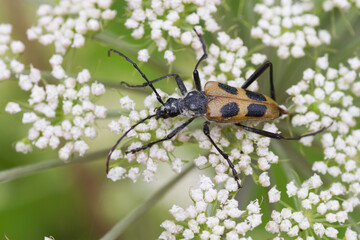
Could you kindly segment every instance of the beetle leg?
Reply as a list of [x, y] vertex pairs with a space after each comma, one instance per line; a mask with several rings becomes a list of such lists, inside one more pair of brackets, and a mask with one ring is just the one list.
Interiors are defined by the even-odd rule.
[[181, 96], [185, 96], [187, 92], [187, 90], [183, 82], [183, 81], [178, 74], [170, 74], [163, 76], [154, 80], [147, 82], [144, 83], [140, 85], [131, 85], [125, 82], [121, 82], [121, 84], [123, 84], [128, 88], [140, 88], [148, 86], [153, 84], [163, 79], [170, 77], [174, 77], [179, 88], [180, 92], [183, 95]]
[[241, 188], [241, 186], [239, 182], [239, 177], [236, 170], [235, 169], [233, 164], [230, 160], [228, 154], [227, 154], [218, 147], [211, 137], [210, 134], [209, 126], [207, 125], [211, 124], [207, 121], [205, 121], [203, 125], [203, 130], [204, 134], [208, 137], [210, 141], [221, 155], [223, 156], [228, 163], [228, 164], [232, 171], [235, 181], [237, 182], [238, 188]]
[[146, 149], [157, 143], [168, 140], [175, 136], [177, 134], [189, 124], [196, 118], [194, 117], [189, 119], [185, 122], [170, 132], [165, 138], [151, 142], [138, 148], [134, 149], [131, 150], [126, 152], [126, 154], [131, 153], [135, 153]]
[[273, 66], [271, 62], [270, 61], [266, 61], [258, 68], [255, 71], [246, 81], [241, 87], [241, 88], [245, 89], [255, 81], [267, 68], [270, 68], [269, 76], [270, 78], [270, 95], [273, 100], [275, 100], [275, 93], [273, 81]]
[[193, 29], [198, 37], [199, 37], [201, 44], [202, 44], [203, 54], [199, 60], [198, 61], [193, 72], [193, 74], [196, 90], [201, 91], [202, 91], [201, 83], [198, 71], [197, 69], [200, 63], [207, 58], [206, 46], [203, 37], [202, 39], [202, 35], [197, 32], [195, 28], [193, 28]]
[[114, 49], [109, 49], [108, 51], [108, 55], [109, 57], [111, 52], [112, 52], [116, 53], [121, 56], [123, 57], [134, 66], [134, 67], [141, 75], [146, 81], [148, 84], [152, 89], [156, 95], [158, 101], [163, 105], [164, 105], [164, 103], [161, 98], [161, 97], [152, 84], [148, 79], [146, 76], [140, 69], [135, 62], [132, 61], [132, 60], [122, 53]]
[[298, 136], [290, 137], [285, 137], [279, 134], [274, 133], [266, 131], [259, 129], [253, 128], [243, 125], [239, 123], [235, 123], [236, 126], [238, 126], [247, 131], [249, 131], [263, 136], [276, 139], [293, 140], [298, 140], [304, 137], [311, 136], [315, 135], [325, 130], [331, 126], [332, 124], [332, 122], [329, 126], [321, 128], [320, 130], [310, 133]]

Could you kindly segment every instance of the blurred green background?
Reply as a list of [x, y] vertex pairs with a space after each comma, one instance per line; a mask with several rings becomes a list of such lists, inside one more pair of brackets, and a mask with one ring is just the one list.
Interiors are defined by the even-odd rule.
[[[0, 183], [0, 239], [7, 237], [11, 239], [41, 239], [45, 236], [52, 236], [56, 239], [97, 239], [104, 235], [115, 223], [123, 218], [175, 175], [167, 164], [161, 164], [155, 181], [149, 184], [143, 182], [141, 178], [134, 184], [127, 180], [113, 183], [105, 177], [105, 157], [88, 163], [71, 164], [17, 179], [12, 181]], [[116, 1], [114, 8], [118, 10], [118, 18], [105, 27], [107, 34], [87, 40], [86, 47], [70, 51], [65, 58], [67, 72], [75, 74], [85, 68], [89, 69], [94, 80], [116, 83], [123, 81], [130, 81], [135, 84], [143, 81], [131, 65], [116, 56], [107, 57], [107, 48], [118, 48], [131, 58], [136, 60], [136, 52], [147, 46], [145, 42], [132, 40], [131, 37], [116, 37], [130, 35], [128, 30], [123, 28], [124, 1]], [[49, 160], [57, 157], [57, 152], [49, 150], [34, 150], [31, 154], [24, 155], [15, 151], [14, 143], [26, 135], [28, 126], [21, 123], [21, 114], [11, 115], [4, 111], [6, 104], [10, 101], [27, 101], [28, 94], [19, 89], [15, 79], [0, 82], [0, 171], [11, 168]], [[45, 47], [34, 41], [29, 42], [26, 37], [26, 29], [36, 23], [35, 12], [41, 1], [0, 0], [0, 22], [13, 24], [13, 39], [24, 41], [27, 49], [20, 60], [44, 71], [51, 70], [48, 60], [54, 52], [52, 47]], [[188, 194], [189, 186], [195, 186], [198, 180], [199, 170], [193, 170], [158, 203], [139, 219], [132, 224], [119, 239], [156, 239], [162, 231], [159, 225], [166, 219], [172, 219], [168, 211], [174, 203], [186, 208], [191, 203]], [[285, 159], [292, 156], [291, 162], [273, 166], [270, 173], [280, 190], [285, 190], [285, 172], [292, 168], [300, 169], [298, 174], [304, 177], [310, 177], [311, 162], [322, 157], [318, 149], [301, 147], [301, 155], [297, 143], [273, 142], [274, 151]], [[303, 70], [312, 65], [314, 60], [309, 57], [294, 61], [284, 60], [277, 60], [275, 50], [264, 49], [264, 53], [274, 62], [276, 94], [279, 102], [289, 106], [285, 90], [302, 77]], [[256, 19], [252, 11], [246, 11], [239, 17], [238, 4], [236, 0], [233, 7], [226, 10], [230, 13], [219, 18], [229, 26], [239, 26], [235, 29], [249, 48], [256, 46], [260, 42], [249, 39], [249, 27], [243, 24], [244, 18], [250, 26], [255, 23]], [[191, 50], [176, 53], [177, 59], [172, 66], [171, 72], [177, 72], [185, 79], [190, 79], [193, 68], [196, 62], [195, 55]], [[106, 125], [111, 119], [98, 121], [98, 138], [89, 142], [92, 151], [109, 149], [119, 136], [108, 131]], [[149, 78], [159, 77], [170, 72], [169, 68], [160, 54], [154, 53], [148, 63], [139, 65]], [[241, 205], [246, 205], [254, 196], [266, 198], [266, 189], [255, 187], [250, 177], [238, 195]], [[111, 110], [118, 110], [119, 93], [117, 89], [108, 88], [106, 93], [98, 102]], [[352, 35], [344, 28], [338, 27], [337, 36], [330, 47], [348, 45], [356, 40], [347, 36]], [[189, 160], [198, 155], [199, 150], [196, 146], [191, 145], [176, 150], [177, 155]], [[121, 94], [131, 94], [132, 98], [137, 100], [137, 107], [141, 109], [143, 99], [151, 91], [143, 90], [137, 92], [121, 90]], [[335, 63], [345, 60], [350, 54], [344, 50], [336, 55]], [[171, 80], [162, 90], [172, 92], [175, 86]], [[264, 93], [268, 93], [268, 84], [265, 80], [261, 87]], [[272, 209], [265, 209], [263, 220], [269, 217]], [[247, 1], [246, 5], [243, 9], [252, 9], [252, 1]], [[261, 226], [256, 233], [260, 236], [266, 231]], [[329, 27], [330, 22], [325, 17], [323, 27]], [[209, 43], [215, 39], [205, 35], [205, 40]], [[287, 129], [286, 121], [283, 121], [283, 129]]]

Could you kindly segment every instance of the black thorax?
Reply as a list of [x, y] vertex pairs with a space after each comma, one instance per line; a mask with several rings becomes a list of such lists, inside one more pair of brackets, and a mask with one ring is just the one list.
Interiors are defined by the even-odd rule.
[[174, 98], [170, 98], [165, 102], [163, 106], [159, 107], [156, 112], [156, 119], [163, 118], [165, 119], [181, 115], [192, 117], [197, 116], [202, 116], [206, 114], [206, 105], [209, 100], [209, 98], [205, 95], [203, 91], [190, 91], [184, 98], [178, 99]]

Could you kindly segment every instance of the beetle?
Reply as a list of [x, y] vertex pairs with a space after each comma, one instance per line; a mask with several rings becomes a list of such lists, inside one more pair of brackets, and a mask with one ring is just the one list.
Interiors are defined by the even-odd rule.
[[[204, 117], [203, 132], [216, 149], [227, 162], [232, 172], [234, 178], [239, 188], [241, 187], [238, 174], [228, 156], [224, 151], [219, 148], [210, 135], [210, 131], [209, 126], [210, 122], [223, 123], [231, 123], [247, 131], [271, 138], [289, 140], [298, 140], [304, 137], [316, 135], [330, 126], [324, 127], [317, 131], [299, 136], [289, 137], [285, 137], [279, 134], [243, 125], [241, 122], [248, 121], [266, 121], [278, 118], [284, 114], [289, 114], [286, 110], [280, 107], [275, 100], [275, 93], [273, 81], [273, 66], [270, 61], [266, 61], [258, 68], [254, 72], [245, 82], [240, 88], [234, 87], [215, 81], [208, 81], [202, 90], [199, 74], [197, 69], [200, 63], [207, 58], [206, 46], [203, 37], [193, 28], [200, 41], [202, 46], [203, 54], [196, 64], [193, 73], [193, 77], [196, 90], [188, 92], [182, 80], [178, 74], [169, 74], [151, 81], [150, 82], [146, 76], [134, 62], [122, 53], [114, 49], [108, 49], [108, 57], [113, 52], [123, 57], [132, 64], [146, 82], [141, 85], [131, 85], [125, 82], [121, 82], [129, 88], [140, 88], [150, 86], [161, 106], [156, 109], [155, 113], [141, 120], [132, 126], [122, 135], [111, 149], [107, 157], [106, 170], [108, 174], [110, 157], [118, 145], [128, 133], [140, 124], [151, 118], [160, 119], [172, 118], [181, 115], [190, 118], [171, 131], [165, 138], [154, 141], [140, 147], [131, 150], [125, 153], [135, 153], [151, 147], [153, 145], [172, 138], [193, 121], [196, 117]], [[182, 96], [181, 98], [169, 98], [164, 102], [152, 84], [169, 77], [174, 78]], [[263, 94], [247, 90], [248, 87], [269, 68], [270, 90], [270, 97]]]

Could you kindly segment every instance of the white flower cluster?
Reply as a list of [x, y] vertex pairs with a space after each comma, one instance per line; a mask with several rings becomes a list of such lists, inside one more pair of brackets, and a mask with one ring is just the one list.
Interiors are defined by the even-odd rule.
[[32, 27], [27, 31], [27, 35], [30, 40], [37, 39], [41, 44], [45, 45], [54, 44], [57, 53], [64, 54], [69, 47], [74, 48], [84, 47], [85, 43], [85, 39], [84, 35], [90, 32], [95, 32], [99, 31], [103, 20], [110, 20], [114, 18], [116, 14], [116, 11], [109, 9], [112, 3], [112, 0], [61, 0], [58, 5], [53, 6], [48, 4], [41, 5], [37, 11], [38, 19], [37, 25]]
[[334, 9], [334, 8], [338, 8], [342, 10], [342, 11], [346, 11], [350, 9], [351, 9], [352, 6], [359, 8], [360, 8], [360, 1], [358, 0], [325, 0], [322, 4], [324, 11], [330, 11]]
[[[320, 174], [329, 175], [334, 182], [329, 190], [333, 196], [342, 195], [342, 212], [337, 207], [337, 215], [330, 213], [326, 215], [326, 219], [331, 223], [336, 221], [342, 224], [347, 218], [347, 213], [352, 212], [355, 207], [360, 204], [360, 174], [359, 163], [357, 159], [360, 143], [360, 130], [356, 128], [357, 121], [360, 115], [360, 107], [355, 104], [354, 98], [360, 96], [360, 83], [359, 78], [360, 60], [356, 57], [348, 60], [348, 67], [344, 64], [340, 64], [338, 69], [329, 67], [328, 61], [328, 57], [324, 56], [317, 60], [317, 70], [308, 69], [304, 72], [303, 79], [296, 85], [287, 90], [289, 94], [294, 96], [295, 110], [298, 114], [293, 117], [292, 121], [293, 125], [305, 125], [314, 130], [322, 126], [329, 126], [333, 121], [333, 125], [329, 128], [328, 132], [324, 133], [321, 140], [324, 150], [324, 161], [314, 162], [312, 170]], [[326, 212], [328, 206], [323, 205], [317, 210]]]
[[[319, 70], [308, 69], [304, 71], [303, 79], [286, 91], [288, 94], [294, 96], [292, 99], [296, 106], [295, 110], [298, 114], [293, 118], [292, 123], [295, 125], [308, 125], [312, 130], [316, 129], [320, 126], [329, 126], [334, 120], [333, 130], [337, 130], [340, 135], [346, 134], [347, 135], [355, 128], [356, 118], [360, 116], [360, 108], [353, 104], [354, 97], [360, 96], [360, 82], [358, 77], [360, 65], [360, 61], [357, 57], [348, 60], [350, 67], [340, 64], [338, 69], [328, 67], [328, 55], [318, 59], [317, 64]], [[320, 115], [313, 110], [316, 105]], [[332, 145], [330, 142], [326, 145]]]
[[[133, 29], [132, 37], [136, 39], [140, 39], [148, 35], [156, 43], [159, 52], [167, 49], [169, 37], [180, 41], [184, 45], [190, 45], [194, 38], [194, 34], [192, 31], [192, 26], [203, 24], [206, 30], [212, 32], [219, 30], [219, 26], [211, 15], [217, 11], [217, 5], [221, 4], [222, 0], [212, 0], [208, 1], [200, 0], [183, 0], [179, 1], [163, 0], [151, 0], [150, 3], [139, 0], [127, 0], [129, 11], [131, 11], [131, 17], [126, 20], [125, 24], [126, 28]], [[167, 50], [164, 55], [169, 64], [175, 60], [175, 56], [171, 50]], [[148, 58], [141, 57], [148, 51], [144, 49], [139, 52], [139, 61], [147, 61]], [[187, 17], [181, 17], [185, 15]]]
[[304, 48], [311, 47], [317, 47], [323, 44], [329, 44], [331, 39], [330, 34], [325, 30], [319, 30], [315, 29], [319, 26], [319, 17], [309, 13], [313, 8], [313, 4], [309, 1], [302, 1], [293, 3], [293, 0], [281, 0], [279, 5], [275, 4], [275, 1], [272, 0], [268, 1], [264, 1], [264, 4], [256, 4], [254, 11], [261, 15], [256, 27], [252, 28], [251, 32], [251, 36], [256, 39], [261, 39], [264, 44], [268, 46], [272, 46], [277, 48], [277, 54], [280, 58], [285, 59], [291, 56], [295, 58], [299, 58], [305, 56]]
[[[234, 199], [229, 198], [230, 193], [226, 189], [216, 190], [212, 181], [207, 176], [200, 176], [200, 184], [199, 188], [194, 188], [190, 190], [190, 195], [195, 204], [185, 209], [175, 205], [169, 210], [176, 221], [165, 220], [160, 226], [165, 229], [158, 238], [163, 240], [188, 239], [226, 239], [230, 240], [237, 239], [251, 239], [253, 238], [244, 236], [262, 223], [262, 219], [261, 209], [257, 200], [250, 203], [245, 210], [238, 209], [238, 202]], [[216, 209], [216, 212], [211, 215], [209, 209]]]
[[[30, 93], [30, 97], [27, 104], [21, 109], [18, 103], [9, 102], [5, 110], [11, 114], [24, 111], [22, 121], [25, 125], [29, 123], [33, 126], [29, 129], [27, 138], [21, 141], [16, 144], [16, 151], [26, 153], [32, 150], [32, 146], [43, 149], [49, 146], [53, 149], [61, 148], [59, 151], [59, 158], [63, 160], [68, 160], [73, 153], [78, 153], [81, 157], [89, 148], [86, 142], [82, 139], [84, 136], [90, 138], [95, 138], [97, 134], [95, 127], [95, 120], [98, 118], [105, 118], [107, 110], [104, 106], [96, 105], [93, 102], [95, 98], [105, 93], [105, 86], [94, 81], [91, 85], [87, 84], [91, 77], [89, 71], [85, 69], [79, 73], [76, 79], [66, 75], [61, 65], [63, 56], [55, 55], [49, 60], [53, 68], [52, 75], [62, 83], [56, 85], [47, 83], [44, 87], [41, 81], [42, 77], [41, 72], [32, 66], [29, 75], [21, 74], [19, 77], [19, 85], [21, 89]], [[64, 146], [60, 143], [65, 141]]]
[[[289, 198], [294, 198], [300, 207], [300, 211], [295, 211], [288, 207], [284, 208], [279, 211], [273, 210], [270, 221], [266, 225], [265, 229], [269, 232], [277, 235], [278, 237], [283, 236], [295, 237], [299, 240], [304, 239], [298, 236], [300, 231], [305, 232], [310, 236], [318, 238], [338, 238], [338, 227], [343, 224], [348, 220], [348, 213], [353, 211], [354, 208], [360, 204], [360, 200], [355, 197], [350, 198], [346, 200], [341, 200], [346, 193], [345, 187], [339, 182], [334, 182], [327, 190], [324, 186], [320, 176], [314, 174], [299, 187], [292, 181], [288, 184], [286, 192]], [[349, 240], [357, 240], [356, 232], [348, 228], [345, 234], [345, 238]]]
[[356, 177], [356, 165], [354, 160], [358, 153], [360, 141], [360, 132], [356, 127], [357, 120], [360, 116], [360, 107], [355, 104], [354, 97], [360, 96], [360, 83], [359, 78], [360, 60], [356, 57], [348, 60], [349, 67], [341, 63], [338, 69], [332, 68], [328, 66], [328, 57], [324, 56], [317, 60], [317, 64], [318, 70], [308, 69], [304, 71], [303, 79], [286, 91], [294, 97], [292, 99], [295, 104], [295, 110], [297, 114], [292, 118], [292, 124], [296, 126], [303, 125], [309, 127], [312, 131], [318, 129], [322, 126], [328, 126], [333, 122], [327, 133], [322, 134], [322, 144], [324, 148], [325, 161], [321, 163], [316, 163], [313, 169], [318, 172], [324, 174], [328, 173], [333, 177], [341, 177], [345, 182], [349, 183], [359, 182], [359, 177]]
[[[173, 171], [178, 173], [181, 172], [183, 165], [183, 161], [179, 158], [173, 158], [171, 155], [175, 148], [173, 144], [174, 141], [187, 142], [189, 138], [186, 128], [173, 138], [158, 144], [156, 144], [146, 150], [138, 152], [134, 154], [123, 154], [121, 150], [115, 150], [110, 158], [117, 161], [116, 165], [126, 165], [131, 162], [131, 167], [126, 169], [121, 166], [113, 167], [109, 172], [108, 177], [114, 181], [127, 177], [135, 182], [141, 173], [146, 182], [150, 182], [154, 180], [155, 173], [157, 170], [159, 161], [162, 162], [169, 162]], [[153, 118], [145, 122], [140, 124], [127, 135], [127, 137], [134, 141], [128, 146], [127, 151], [132, 150], [155, 140], [164, 138], [182, 121], [174, 122], [173, 119], [159, 120]], [[131, 110], [129, 116], [122, 115], [118, 120], [111, 121], [108, 125], [110, 131], [120, 133], [127, 131], [131, 126], [140, 120], [146, 118], [149, 114], [154, 112], [155, 107], [158, 102], [154, 93], [148, 96], [144, 101], [145, 106], [148, 110], [141, 110], [140, 112], [133, 110], [136, 104], [127, 96], [120, 99], [120, 107], [123, 109]], [[162, 97], [169, 97], [159, 89], [156, 89]], [[147, 169], [141, 170], [141, 165], [145, 166]], [[170, 97], [180, 97], [175, 94]], [[136, 160], [137, 164], [133, 164]]]
[[25, 49], [24, 45], [21, 41], [11, 40], [12, 24], [0, 24], [0, 81], [5, 80], [10, 78], [12, 72], [18, 75], [24, 70], [24, 65], [16, 59], [17, 55], [21, 54]]
[[[266, 60], [266, 56], [258, 53], [255, 53], [248, 57], [248, 48], [244, 44], [241, 38], [238, 37], [234, 39], [224, 32], [218, 32], [217, 38], [219, 45], [212, 43], [211, 44], [208, 50], [208, 58], [198, 67], [203, 86], [208, 81], [216, 81], [228, 84], [235, 87], [241, 87], [245, 80], [242, 76], [248, 77], [253, 73], [254, 69], [248, 69], [247, 60], [251, 60], [251, 63], [257, 66], [261, 64]], [[197, 59], [199, 59], [203, 53], [202, 47], [198, 38], [193, 46], [197, 54]], [[258, 87], [257, 82], [255, 82], [247, 89], [254, 91], [256, 91]], [[246, 72], [242, 72], [245, 70], [246, 68]]]

